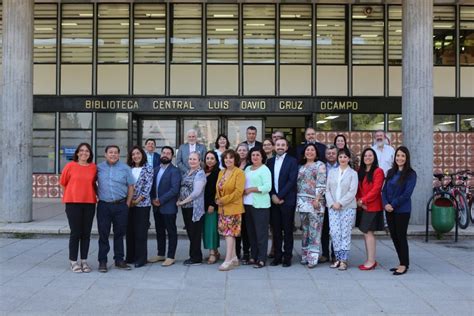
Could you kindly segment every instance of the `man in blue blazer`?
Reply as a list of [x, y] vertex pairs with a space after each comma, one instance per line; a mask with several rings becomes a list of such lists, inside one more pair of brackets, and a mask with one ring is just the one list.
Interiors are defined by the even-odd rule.
[[[177, 245], [177, 235], [176, 218], [178, 209], [176, 204], [179, 196], [181, 180], [181, 175], [179, 169], [171, 163], [174, 155], [174, 150], [168, 146], [164, 146], [161, 152], [160, 167], [155, 170], [153, 183], [150, 195], [152, 200], [157, 242], [157, 246], [158, 252], [156, 256], [147, 260], [152, 263], [162, 261], [164, 261], [162, 265], [167, 266], [174, 264]], [[165, 257], [166, 247], [166, 235], [168, 235], [168, 251]]]
[[197, 143], [197, 132], [192, 129], [187, 132], [187, 143], [183, 144], [179, 147], [176, 159], [176, 163], [182, 175], [189, 171], [189, 164], [188, 162], [190, 152], [199, 152], [201, 161], [203, 161], [206, 151], [206, 147], [202, 144]]
[[151, 138], [150, 138], [145, 141], [145, 152], [147, 156], [147, 162], [155, 171], [160, 165], [160, 156], [159, 154], [155, 152], [156, 148], [156, 143], [155, 139]]
[[[273, 239], [275, 251], [274, 259], [269, 265], [274, 266], [281, 264], [285, 267], [291, 266], [292, 253], [293, 249], [293, 232], [296, 203], [296, 184], [298, 172], [298, 165], [296, 159], [287, 154], [288, 146], [288, 142], [285, 138], [277, 140], [275, 144], [276, 156], [272, 158], [267, 162], [272, 175], [272, 189], [270, 193], [272, 202], [271, 209], [271, 224], [273, 231]], [[284, 251], [281, 250], [284, 241]]]

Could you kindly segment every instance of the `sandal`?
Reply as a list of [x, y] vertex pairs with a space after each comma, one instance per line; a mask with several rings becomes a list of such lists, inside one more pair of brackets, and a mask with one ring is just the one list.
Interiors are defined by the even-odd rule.
[[217, 259], [217, 256], [214, 254], [210, 254], [208, 259], [207, 260], [207, 264], [212, 264], [216, 263]]
[[82, 262], [82, 271], [85, 273], [90, 273], [92, 270], [88, 264], [87, 262]]
[[263, 261], [259, 261], [252, 267], [257, 269], [265, 267], [265, 262]]
[[343, 271], [347, 270], [348, 267], [347, 262], [343, 261], [341, 261], [339, 266], [338, 269], [338, 270]]
[[332, 264], [331, 263], [330, 268], [339, 268], [341, 264], [341, 261], [337, 260]]
[[71, 264], [71, 268], [72, 272], [77, 273], [81, 273], [83, 272], [82, 268], [80, 264], [76, 262], [72, 263]]

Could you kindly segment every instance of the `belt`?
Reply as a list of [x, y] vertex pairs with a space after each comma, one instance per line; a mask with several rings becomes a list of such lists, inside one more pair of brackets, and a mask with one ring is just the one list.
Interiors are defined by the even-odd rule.
[[126, 198], [122, 198], [122, 199], [111, 201], [105, 201], [101, 200], [98, 202], [113, 204], [120, 204], [126, 202]]

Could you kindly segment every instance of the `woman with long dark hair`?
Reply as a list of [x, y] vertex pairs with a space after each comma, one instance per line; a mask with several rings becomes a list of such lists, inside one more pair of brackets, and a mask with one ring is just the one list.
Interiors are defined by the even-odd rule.
[[[96, 198], [96, 188], [97, 168], [93, 162], [93, 155], [91, 147], [88, 143], [81, 143], [76, 149], [73, 157], [73, 161], [68, 163], [61, 172], [60, 183], [63, 189], [63, 202], [66, 205], [65, 210], [70, 228], [69, 249], [69, 258], [72, 271], [76, 273], [91, 272], [91, 269], [87, 262], [90, 241], [90, 237], [97, 199]], [[77, 261], [79, 249], [80, 248], [81, 263]]]
[[132, 200], [131, 207], [129, 208], [126, 241], [127, 248], [126, 251], [126, 259], [127, 263], [134, 263], [136, 268], [144, 266], [147, 261], [147, 251], [148, 229], [151, 203], [150, 194], [153, 181], [153, 167], [147, 163], [147, 156], [144, 150], [139, 146], [135, 146], [128, 152], [127, 163], [132, 169], [132, 174], [135, 181], [134, 194]]
[[351, 168], [357, 170], [357, 169], [359, 165], [359, 160], [356, 154], [348, 147], [347, 142], [345, 135], [341, 134], [337, 134], [339, 135], [336, 135], [333, 142], [336, 147], [338, 151], [342, 149], [347, 149], [350, 153], [351, 156], [349, 164]]
[[365, 262], [358, 266], [360, 270], [373, 270], [378, 265], [375, 259], [376, 247], [376, 241], [374, 231], [379, 231], [384, 229], [382, 200], [381, 193], [384, 180], [384, 174], [382, 169], [378, 167], [378, 162], [376, 152], [371, 148], [367, 148], [362, 152], [362, 156], [360, 167], [358, 173], [358, 191], [356, 197], [357, 201], [357, 205], [361, 210], [361, 214], [359, 228], [364, 234], [365, 245], [367, 254], [367, 258]]
[[220, 169], [220, 165], [217, 152], [212, 150], [206, 153], [204, 157], [204, 170], [207, 179], [204, 198], [205, 210], [203, 232], [203, 240], [204, 248], [209, 250], [209, 256], [207, 260], [207, 264], [213, 264], [221, 258], [218, 249], [220, 240], [218, 232], [218, 219], [217, 204], [215, 203], [216, 187], [218, 177]]
[[411, 212], [411, 196], [416, 185], [417, 176], [416, 172], [412, 169], [410, 162], [410, 154], [408, 148], [401, 146], [395, 152], [394, 161], [392, 167], [388, 172], [386, 181], [382, 193], [383, 206], [386, 213], [387, 223], [389, 227], [391, 237], [399, 259], [399, 265], [389, 270], [395, 275], [401, 275], [407, 273], [409, 266], [409, 251], [407, 239], [407, 230]]
[[230, 145], [230, 143], [227, 136], [224, 134], [219, 134], [215, 142], [215, 150], [214, 150], [218, 158], [218, 167], [221, 169], [223, 169], [221, 165], [221, 157], [225, 150], [229, 149]]

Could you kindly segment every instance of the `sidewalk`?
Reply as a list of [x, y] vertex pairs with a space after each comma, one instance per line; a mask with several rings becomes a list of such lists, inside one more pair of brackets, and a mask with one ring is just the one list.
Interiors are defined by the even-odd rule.
[[[9, 234], [13, 233], [30, 234], [59, 235], [68, 235], [70, 231], [66, 215], [64, 211], [64, 206], [59, 199], [33, 199], [33, 221], [28, 223], [0, 223], [0, 233]], [[408, 236], [425, 236], [425, 225], [409, 225], [408, 232]], [[466, 230], [459, 229], [459, 236], [465, 236], [474, 237], [474, 225], [470, 225]], [[178, 234], [183, 235], [187, 235], [183, 228], [184, 226], [182, 217], [179, 213], [177, 217]], [[149, 231], [150, 235], [155, 234], [153, 216], [151, 215], [150, 219], [151, 223], [151, 227]], [[98, 235], [97, 229], [96, 218], [94, 218], [94, 222], [92, 230], [92, 235]], [[359, 235], [363, 234], [357, 229], [353, 229], [353, 235]], [[450, 233], [445, 235], [445, 239], [454, 234], [454, 230]], [[430, 235], [434, 234], [430, 225]], [[299, 235], [300, 231], [297, 231], [296, 235]], [[384, 231], [379, 233], [385, 235]]]

